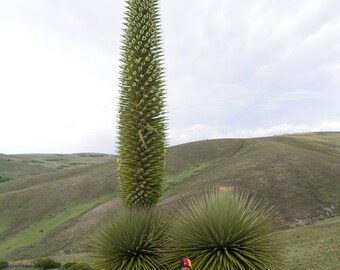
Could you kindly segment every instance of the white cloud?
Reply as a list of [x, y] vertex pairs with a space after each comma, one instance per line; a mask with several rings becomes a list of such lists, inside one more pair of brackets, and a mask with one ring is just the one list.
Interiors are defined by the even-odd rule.
[[294, 125], [285, 123], [277, 125], [266, 127], [260, 127], [252, 129], [242, 128], [238, 128], [232, 131], [222, 132], [217, 128], [212, 125], [206, 125], [196, 124], [192, 126], [183, 128], [176, 128], [169, 130], [170, 145], [175, 145], [190, 142], [201, 140], [223, 138], [247, 138], [266, 137], [276, 135], [310, 132], [340, 131], [340, 121], [324, 121], [316, 123], [311, 125], [307, 124], [302, 124]]
[[[115, 116], [117, 91], [118, 81], [112, 74], [114, 69], [118, 71], [118, 67], [113, 68], [114, 57], [103, 53], [91, 44], [84, 44], [62, 39], [56, 44], [45, 38], [36, 31], [26, 26], [13, 25], [10, 29], [3, 28], [1, 32], [3, 40], [0, 44], [0, 73], [2, 78], [0, 82], [1, 96], [1, 103], [0, 110], [2, 131], [0, 135], [0, 152], [11, 153], [34, 152], [38, 151], [47, 152], [67, 152], [88, 151], [84, 140], [90, 143], [91, 137], [111, 137], [112, 143], [115, 138], [114, 130], [115, 126], [114, 115]], [[109, 149], [114, 144], [107, 141], [108, 147], [105, 152], [113, 152], [115, 148]], [[59, 45], [66, 46], [72, 45], [66, 50]], [[102, 144], [98, 139], [98, 145]], [[96, 147], [92, 147], [94, 152]], [[101, 151], [105, 150], [101, 146]]]
[[340, 121], [326, 121], [322, 122], [316, 123], [312, 125], [304, 124], [295, 125], [287, 124], [283, 124], [272, 126], [265, 128], [247, 129], [243, 129], [237, 130], [231, 134], [235, 137], [247, 138], [254, 137], [264, 137], [269, 136], [286, 134], [301, 133], [307, 132], [338, 131], [340, 130]]
[[176, 145], [194, 141], [208, 139], [219, 138], [223, 137], [223, 135], [219, 133], [219, 131], [213, 127], [208, 125], [196, 124], [191, 126], [182, 128], [174, 128], [169, 130], [168, 132], [168, 136], [170, 145]]

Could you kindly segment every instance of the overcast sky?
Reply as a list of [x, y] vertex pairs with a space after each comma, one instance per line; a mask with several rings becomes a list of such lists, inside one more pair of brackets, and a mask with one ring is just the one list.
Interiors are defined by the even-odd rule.
[[[340, 131], [340, 1], [336, 0], [182, 0], [160, 0], [167, 86], [168, 138], [169, 146], [192, 141], [216, 138], [244, 138], [313, 131]], [[124, 6], [124, 0], [0, 0], [0, 153], [66, 153], [87, 152], [116, 153], [116, 133], [119, 65]]]

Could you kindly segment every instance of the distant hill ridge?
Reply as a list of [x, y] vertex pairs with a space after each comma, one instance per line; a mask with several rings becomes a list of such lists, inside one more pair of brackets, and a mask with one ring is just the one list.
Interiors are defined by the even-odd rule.
[[[158, 204], [166, 209], [183, 196], [214, 186], [233, 186], [239, 189], [248, 191], [274, 204], [288, 225], [302, 225], [314, 220], [339, 215], [340, 211], [340, 132], [297, 134], [262, 138], [205, 140], [172, 147], [168, 149], [167, 169], [168, 173], [165, 193]], [[11, 180], [0, 184], [0, 253], [5, 258], [13, 258], [43, 256], [58, 253], [66, 253], [81, 252], [84, 247], [85, 235], [109, 212], [121, 206], [117, 197], [116, 168], [116, 157], [108, 155], [90, 154], [56, 155], [0, 155], [0, 176]]]

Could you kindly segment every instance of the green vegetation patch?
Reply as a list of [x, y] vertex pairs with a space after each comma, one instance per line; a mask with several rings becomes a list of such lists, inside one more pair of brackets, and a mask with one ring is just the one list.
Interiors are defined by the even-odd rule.
[[0, 242], [0, 253], [4, 259], [9, 253], [14, 252], [14, 250], [23, 246], [29, 245], [38, 241], [45, 237], [49, 233], [66, 222], [74, 218], [79, 216], [99, 204], [109, 199], [109, 195], [106, 195], [96, 199], [97, 200], [89, 201], [75, 205], [66, 207], [63, 211], [58, 213], [49, 219], [45, 219], [41, 220], [36, 223], [31, 224], [29, 228], [21, 231], [10, 238], [5, 239]]
[[70, 154], [66, 155], [60, 154], [34, 154], [12, 155], [6, 155], [0, 154], [0, 183], [1, 179], [12, 180], [18, 179], [24, 177], [40, 174], [45, 172], [49, 172], [60, 169], [78, 167], [103, 163], [110, 160], [114, 157], [110, 155], [98, 154]]
[[187, 178], [196, 174], [205, 169], [210, 167], [212, 164], [212, 162], [204, 162], [202, 163], [196, 165], [198, 166], [191, 167], [177, 174], [167, 175], [167, 183], [177, 183], [182, 181]]
[[295, 228], [283, 231], [279, 233], [284, 248], [283, 252], [286, 257], [286, 269], [295, 270], [293, 269], [299, 270], [340, 269], [340, 217], [329, 219], [317, 222], [315, 224], [307, 226]]
[[198, 175], [206, 170], [208, 170], [212, 169], [225, 161], [225, 158], [217, 158], [219, 159], [215, 159], [208, 161], [204, 161], [193, 166], [189, 167], [182, 171], [176, 174], [167, 174], [166, 181], [166, 192], [163, 196], [163, 198], [168, 197], [174, 194], [179, 187], [185, 180], [195, 176], [196, 175]]

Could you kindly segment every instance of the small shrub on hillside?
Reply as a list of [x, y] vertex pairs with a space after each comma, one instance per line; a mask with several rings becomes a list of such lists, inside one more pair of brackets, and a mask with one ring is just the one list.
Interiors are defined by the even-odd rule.
[[64, 269], [70, 269], [72, 266], [78, 264], [74, 262], [68, 262], [63, 265]]
[[38, 259], [33, 261], [33, 263], [35, 267], [43, 269], [47, 269], [60, 268], [61, 264], [61, 263], [55, 261], [49, 258], [44, 258], [46, 259]]
[[92, 268], [86, 263], [80, 263], [78, 264], [74, 264], [69, 268], [67, 269], [72, 270], [90, 270], [94, 269]]
[[7, 182], [11, 180], [7, 177], [4, 177], [0, 176], [0, 183]]
[[9, 265], [7, 261], [0, 261], [0, 269], [6, 269]]

